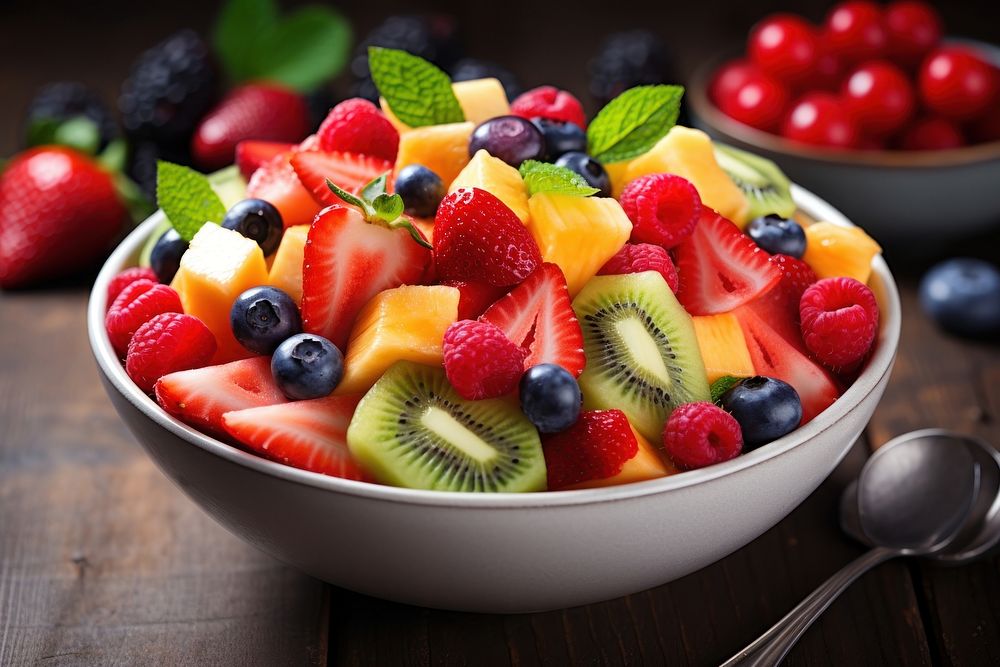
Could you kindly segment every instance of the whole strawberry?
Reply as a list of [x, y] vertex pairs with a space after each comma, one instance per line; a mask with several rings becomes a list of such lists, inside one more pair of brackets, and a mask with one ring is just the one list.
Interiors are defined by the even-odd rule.
[[111, 175], [90, 158], [66, 147], [43, 146], [26, 151], [13, 158], [0, 176], [0, 288], [22, 287], [68, 275], [90, 266], [104, 255], [121, 231], [126, 217], [126, 210], [116, 192]]

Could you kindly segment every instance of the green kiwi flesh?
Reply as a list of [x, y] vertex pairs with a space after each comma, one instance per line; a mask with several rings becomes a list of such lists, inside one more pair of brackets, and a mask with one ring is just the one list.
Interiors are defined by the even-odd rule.
[[715, 158], [720, 166], [747, 197], [749, 205], [748, 215], [750, 219], [771, 214], [775, 214], [783, 218], [790, 218], [797, 208], [790, 194], [790, 182], [780, 169], [771, 161], [724, 144], [714, 143]]

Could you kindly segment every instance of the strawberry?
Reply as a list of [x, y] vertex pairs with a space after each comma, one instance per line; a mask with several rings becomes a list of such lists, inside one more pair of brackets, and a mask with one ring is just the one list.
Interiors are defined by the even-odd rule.
[[817, 277], [808, 264], [800, 259], [781, 254], [776, 254], [771, 256], [769, 261], [777, 266], [782, 272], [782, 278], [774, 287], [746, 305], [751, 309], [798, 350], [805, 353], [804, 345], [800, 325], [799, 303], [802, 295], [808, 286], [816, 282]]
[[116, 192], [111, 175], [89, 158], [68, 148], [48, 146], [28, 150], [13, 158], [0, 175], [0, 287], [17, 288], [68, 275], [88, 267], [101, 258], [122, 230], [127, 212]]
[[261, 356], [203, 368], [174, 372], [159, 378], [154, 387], [157, 400], [164, 410], [184, 422], [198, 429], [214, 435], [226, 435], [222, 419], [224, 413], [256, 407], [285, 403], [286, 399], [272, 376], [269, 358]]
[[286, 228], [293, 226], [311, 223], [321, 208], [310, 193], [302, 184], [289, 161], [293, 152], [286, 152], [276, 156], [256, 170], [250, 178], [247, 187], [247, 197], [262, 199], [269, 202], [279, 210]]
[[379, 176], [392, 170], [393, 164], [380, 158], [345, 152], [325, 152], [314, 150], [300, 150], [293, 153], [290, 162], [301, 182], [312, 195], [316, 202], [323, 206], [339, 205], [341, 201], [327, 186], [325, 181], [329, 180], [341, 188], [352, 194], [358, 194], [367, 183]]
[[488, 284], [466, 281], [446, 281], [442, 284], [457, 288], [460, 293], [460, 297], [458, 309], [458, 320], [476, 319], [493, 304], [508, 293], [506, 288], [493, 286]]
[[289, 142], [298, 141], [308, 133], [312, 125], [308, 107], [304, 98], [296, 92], [281, 86], [269, 83], [252, 83], [235, 88], [214, 108], [203, 118], [192, 139], [192, 155], [199, 166], [207, 170], [218, 169], [232, 163], [237, 144], [244, 140], [259, 140]]
[[754, 299], [773, 287], [782, 278], [781, 270], [770, 261], [767, 253], [761, 249], [735, 225], [708, 207], [703, 207], [700, 219], [691, 235], [673, 249], [679, 276], [678, 300], [692, 315], [706, 315], [727, 312]]
[[346, 479], [363, 480], [368, 479], [349, 453], [346, 440], [346, 432], [359, 398], [355, 396], [331, 396], [322, 398], [250, 408], [228, 412], [222, 415], [222, 424], [229, 435], [253, 451], [270, 459], [301, 469]]
[[249, 179], [258, 168], [278, 155], [291, 151], [294, 147], [292, 143], [252, 140], [244, 140], [237, 144], [235, 150], [235, 161], [244, 177]]
[[396, 160], [399, 142], [399, 133], [379, 109], [370, 101], [360, 98], [352, 98], [337, 104], [329, 113], [317, 132], [320, 148], [325, 151], [348, 152], [376, 157], [392, 162]]
[[529, 355], [525, 363], [525, 369], [543, 363], [552, 363], [563, 367], [575, 376], [580, 376], [586, 363], [583, 347], [582, 331], [572, 308], [564, 275], [557, 265], [545, 262], [519, 286], [486, 310], [479, 319], [495, 324], [516, 344], [528, 348]]

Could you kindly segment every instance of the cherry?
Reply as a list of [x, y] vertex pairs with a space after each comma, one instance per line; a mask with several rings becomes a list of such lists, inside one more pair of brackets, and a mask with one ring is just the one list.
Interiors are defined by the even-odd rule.
[[917, 0], [902, 0], [889, 4], [884, 11], [884, 23], [888, 39], [888, 53], [896, 61], [905, 65], [917, 65], [924, 56], [940, 42], [943, 30], [943, 23], [937, 11], [927, 3]]
[[755, 128], [770, 132], [777, 131], [791, 98], [787, 88], [777, 80], [761, 72], [752, 72], [735, 93], [721, 100], [720, 107], [723, 112], [738, 121]]
[[973, 141], [983, 143], [996, 141], [1000, 141], [1000, 105], [994, 105], [993, 109], [971, 123], [968, 129], [969, 135]]
[[804, 81], [812, 74], [820, 53], [818, 37], [813, 27], [802, 18], [788, 14], [775, 14], [766, 18], [755, 26], [750, 33], [748, 51], [751, 58], [764, 72], [785, 83], [792, 84]]
[[960, 128], [953, 122], [947, 119], [939, 117], [924, 117], [911, 124], [903, 133], [900, 138], [900, 147], [905, 150], [939, 150], [956, 148], [966, 145]]
[[732, 97], [747, 80], [759, 72], [756, 66], [745, 60], [731, 60], [722, 65], [715, 73], [709, 87], [709, 97], [717, 106], [721, 106], [722, 100]]
[[818, 90], [825, 90], [831, 92], [839, 91], [845, 72], [844, 64], [838, 56], [834, 54], [827, 44], [825, 34], [820, 41], [821, 46], [820, 53], [816, 64], [814, 77], [810, 81], [810, 88]]
[[873, 61], [856, 68], [843, 84], [841, 96], [844, 106], [853, 118], [856, 124], [866, 134], [877, 137], [890, 135], [903, 127], [913, 114], [915, 109], [915, 95], [912, 87], [904, 72], [898, 67], [886, 61]]
[[1000, 78], [995, 67], [986, 62], [970, 49], [956, 46], [946, 46], [935, 50], [923, 62], [919, 75], [919, 90], [924, 104], [932, 111], [955, 120], [971, 120], [986, 112], [997, 98], [1000, 87]]
[[830, 93], [813, 92], [805, 95], [795, 104], [785, 120], [782, 129], [782, 135], [791, 140], [814, 145], [836, 148], [854, 148], [859, 140], [859, 133], [853, 120], [839, 99]]
[[851, 0], [834, 6], [826, 18], [825, 25], [826, 41], [831, 51], [846, 63], [855, 63], [882, 56], [887, 44], [887, 36], [882, 20], [882, 12], [879, 6], [866, 0]]

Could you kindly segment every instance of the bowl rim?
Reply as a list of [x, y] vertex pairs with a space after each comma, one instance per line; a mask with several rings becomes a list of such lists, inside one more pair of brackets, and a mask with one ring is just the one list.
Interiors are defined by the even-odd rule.
[[[881, 254], [873, 259], [873, 275], [878, 276], [883, 297], [880, 329], [876, 349], [864, 371], [833, 404], [808, 424], [773, 442], [724, 463], [648, 481], [591, 489], [519, 493], [480, 494], [409, 489], [343, 479], [303, 470], [265, 459], [206, 435], [172, 417], [132, 382], [112, 348], [104, 327], [107, 284], [119, 271], [134, 263], [143, 245], [165, 216], [158, 210], [128, 235], [106, 260], [92, 288], [87, 309], [87, 325], [91, 348], [99, 369], [113, 388], [147, 418], [185, 442], [238, 465], [287, 481], [320, 489], [379, 501], [458, 508], [502, 508], [506, 509], [549, 508], [620, 501], [658, 494], [709, 482], [767, 462], [813, 439], [858, 408], [863, 400], [877, 387], [891, 370], [898, 346], [901, 326], [901, 303], [894, 279]], [[844, 226], [854, 226], [839, 211], [815, 195], [793, 184], [792, 194], [800, 209], [816, 219]]]

